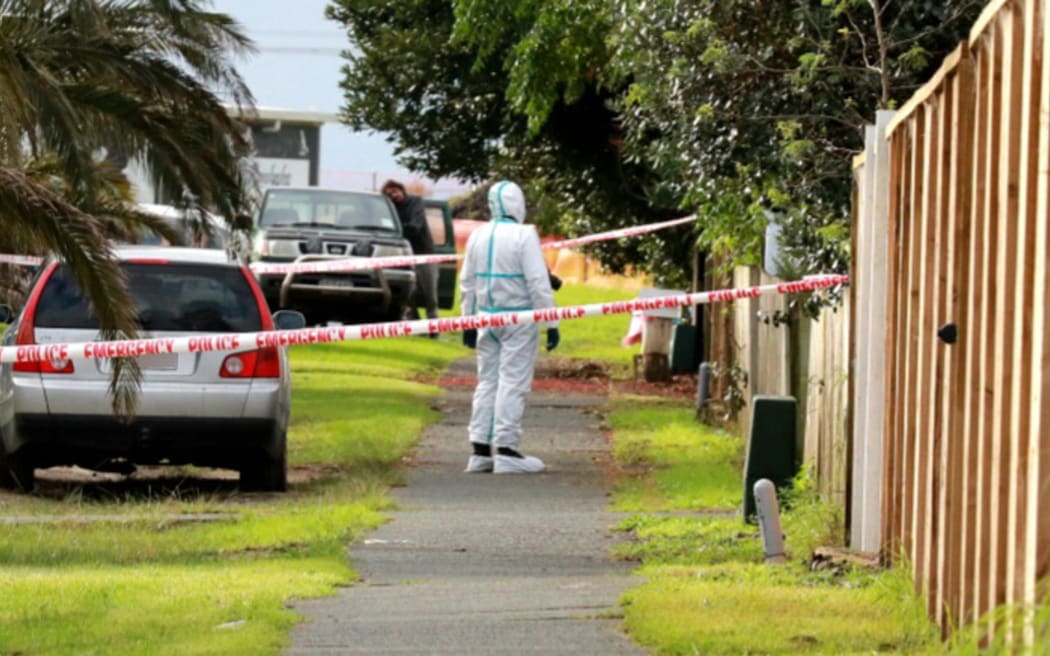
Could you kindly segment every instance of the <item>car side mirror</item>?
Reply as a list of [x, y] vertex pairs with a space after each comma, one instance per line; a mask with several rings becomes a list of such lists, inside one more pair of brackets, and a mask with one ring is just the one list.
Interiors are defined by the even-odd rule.
[[300, 312], [292, 310], [279, 310], [272, 315], [275, 327], [280, 330], [296, 330], [304, 328], [306, 324], [305, 316]]
[[5, 304], [0, 304], [0, 323], [9, 324], [14, 320], [15, 316], [13, 309], [9, 306]]

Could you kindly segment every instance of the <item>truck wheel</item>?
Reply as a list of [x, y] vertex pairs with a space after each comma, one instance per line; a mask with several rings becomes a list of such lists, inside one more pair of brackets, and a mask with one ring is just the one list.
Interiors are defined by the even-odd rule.
[[287, 490], [287, 446], [286, 433], [282, 433], [278, 438], [277, 455], [272, 455], [266, 451], [256, 454], [241, 466], [239, 488], [244, 491], [282, 492]]

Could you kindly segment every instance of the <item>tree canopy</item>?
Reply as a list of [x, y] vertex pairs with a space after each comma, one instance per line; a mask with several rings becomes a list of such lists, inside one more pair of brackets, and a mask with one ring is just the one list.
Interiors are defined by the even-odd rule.
[[[135, 333], [135, 308], [129, 300], [119, 268], [112, 259], [108, 238], [147, 225], [162, 232], [165, 227], [129, 206], [127, 179], [103, 153], [139, 158], [167, 189], [185, 190], [188, 205], [212, 208], [229, 218], [245, 210], [247, 199], [240, 172], [241, 157], [247, 148], [240, 126], [229, 117], [218, 94], [224, 94], [235, 103], [251, 104], [251, 96], [232, 63], [232, 57], [252, 47], [238, 25], [226, 15], [207, 11], [196, 0], [0, 0], [0, 222], [0, 248], [10, 253], [55, 253], [64, 259], [89, 297], [106, 336], [129, 336]], [[115, 404], [126, 413], [133, 402], [134, 368], [121, 364], [115, 379]]]
[[521, 181], [561, 232], [578, 235], [694, 212], [700, 217], [694, 236], [684, 240], [680, 231], [644, 240], [596, 245], [592, 250], [615, 271], [631, 263], [655, 274], [663, 284], [683, 285], [695, 250], [698, 246], [730, 263], [756, 263], [768, 217], [777, 216], [788, 257], [801, 272], [843, 270], [847, 267], [851, 155], [862, 147], [862, 128], [878, 108], [895, 106], [921, 84], [965, 35], [984, 4], [978, 0], [885, 2], [880, 0], [650, 0], [644, 3], [604, 0], [332, 0], [327, 15], [345, 25], [350, 45], [344, 70], [344, 120], [354, 128], [390, 132], [404, 165], [434, 176], [457, 176], [477, 181], [510, 175]]

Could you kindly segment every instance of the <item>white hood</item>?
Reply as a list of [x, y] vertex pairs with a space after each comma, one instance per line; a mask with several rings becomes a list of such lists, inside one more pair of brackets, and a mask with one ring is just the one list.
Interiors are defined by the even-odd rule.
[[526, 211], [524, 195], [522, 190], [516, 183], [509, 181], [498, 181], [491, 186], [488, 193], [488, 205], [493, 219], [504, 218], [511, 218], [520, 223], [524, 223], [526, 216]]

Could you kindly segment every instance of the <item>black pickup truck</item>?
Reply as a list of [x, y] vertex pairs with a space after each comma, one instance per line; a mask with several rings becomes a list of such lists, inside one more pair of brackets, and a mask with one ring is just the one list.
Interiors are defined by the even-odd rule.
[[[258, 263], [299, 263], [340, 259], [403, 256], [412, 255], [411, 245], [403, 237], [396, 211], [389, 198], [377, 193], [316, 188], [273, 187], [265, 192], [254, 225], [251, 259]], [[294, 309], [303, 313], [311, 325], [331, 321], [351, 322], [400, 319], [407, 304], [414, 301], [415, 275], [411, 266], [349, 272], [259, 274], [259, 281], [271, 309]], [[444, 270], [438, 286], [442, 301], [447, 294], [449, 308], [455, 283], [455, 268], [450, 282]], [[452, 239], [451, 215], [447, 219], [447, 236]]]

